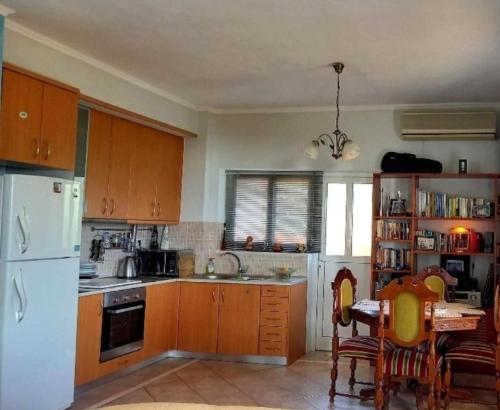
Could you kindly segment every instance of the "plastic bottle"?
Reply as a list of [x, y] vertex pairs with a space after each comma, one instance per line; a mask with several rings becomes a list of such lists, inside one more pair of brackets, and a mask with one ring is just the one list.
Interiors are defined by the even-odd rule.
[[214, 274], [215, 272], [215, 267], [214, 258], [209, 258], [206, 267], [205, 273], [208, 274]]

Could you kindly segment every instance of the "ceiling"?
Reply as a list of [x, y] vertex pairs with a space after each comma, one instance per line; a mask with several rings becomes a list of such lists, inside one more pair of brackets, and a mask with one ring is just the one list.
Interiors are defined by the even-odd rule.
[[8, 19], [75, 49], [151, 85], [200, 107], [227, 109], [330, 106], [334, 103], [335, 87], [333, 70], [327, 64], [341, 60], [346, 66], [341, 78], [341, 105], [417, 104], [468, 102], [499, 102], [500, 96], [500, 1], [496, 0], [313, 0], [43, 0], [0, 0], [15, 11]]

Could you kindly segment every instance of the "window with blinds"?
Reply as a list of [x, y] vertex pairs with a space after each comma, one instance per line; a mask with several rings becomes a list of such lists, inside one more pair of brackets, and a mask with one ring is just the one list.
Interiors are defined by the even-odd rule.
[[268, 172], [226, 171], [226, 249], [237, 250], [243, 250], [245, 242], [248, 236], [252, 236], [256, 251], [271, 251], [273, 244], [280, 242], [285, 252], [295, 252], [298, 244], [306, 244], [308, 252], [320, 252], [321, 240], [323, 176], [321, 172]]

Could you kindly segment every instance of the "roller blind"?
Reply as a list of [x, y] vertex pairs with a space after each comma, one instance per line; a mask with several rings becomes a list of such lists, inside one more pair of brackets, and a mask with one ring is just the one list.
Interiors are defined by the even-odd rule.
[[285, 252], [295, 252], [298, 244], [306, 244], [308, 252], [319, 252], [321, 247], [322, 200], [323, 184], [323, 172], [268, 172], [226, 171], [226, 249], [243, 250], [247, 236], [252, 236], [256, 251], [271, 251], [274, 243], [281, 243]]

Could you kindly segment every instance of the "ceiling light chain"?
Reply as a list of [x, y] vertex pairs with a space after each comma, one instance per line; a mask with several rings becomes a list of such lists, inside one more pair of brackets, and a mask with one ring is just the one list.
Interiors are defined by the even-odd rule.
[[345, 160], [353, 159], [359, 156], [360, 150], [358, 146], [353, 141], [348, 138], [347, 134], [343, 132], [339, 129], [340, 108], [340, 75], [343, 70], [345, 64], [338, 62], [331, 64], [337, 74], [336, 116], [335, 124], [337, 126], [333, 132], [333, 137], [327, 133], [322, 133], [318, 138], [314, 140], [306, 147], [305, 152], [310, 158], [315, 159], [318, 157], [320, 144], [328, 146], [331, 152], [331, 156], [335, 159], [341, 158]]

